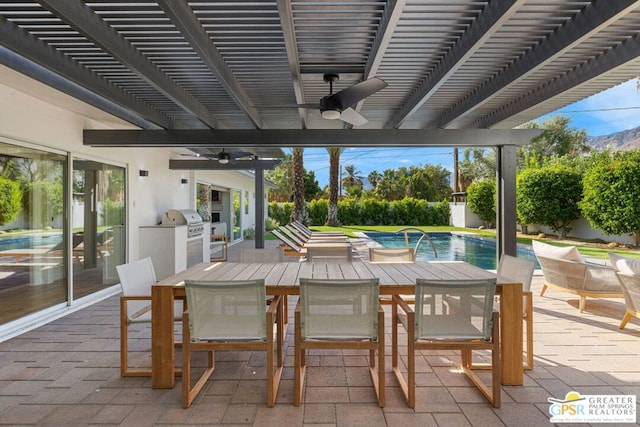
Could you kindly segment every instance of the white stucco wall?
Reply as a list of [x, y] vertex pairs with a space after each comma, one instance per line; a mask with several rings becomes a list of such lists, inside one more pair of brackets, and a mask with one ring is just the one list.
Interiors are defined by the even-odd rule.
[[[572, 230], [568, 233], [568, 237], [584, 239], [600, 239], [606, 242], [614, 242], [626, 245], [634, 246], [634, 241], [633, 236], [629, 234], [621, 235], [609, 235], [605, 234], [599, 230], [592, 229], [589, 223], [585, 218], [582, 217], [572, 223]], [[551, 235], [558, 235], [551, 228], [539, 225], [528, 225], [528, 233], [539, 232]]]
[[476, 228], [485, 225], [484, 221], [483, 221], [474, 213], [469, 209], [466, 203], [462, 202], [455, 202], [457, 203], [449, 202], [451, 215], [450, 220], [450, 225], [457, 227]]
[[[233, 171], [173, 171], [168, 168], [171, 150], [156, 148], [149, 149], [131, 148], [96, 148], [83, 145], [82, 133], [84, 129], [136, 129], [131, 125], [104, 113], [8, 69], [0, 65], [0, 142], [45, 150], [51, 149], [78, 157], [110, 164], [127, 168], [128, 200], [128, 228], [127, 251], [129, 260], [138, 259], [138, 227], [160, 223], [163, 212], [171, 208], [181, 209], [190, 208], [195, 209], [196, 183], [201, 182], [243, 191], [248, 190], [250, 204], [256, 200], [251, 197], [255, 190], [253, 179], [245, 174]], [[254, 208], [251, 204], [248, 215], [243, 213], [243, 228], [255, 227]], [[149, 176], [140, 178], [138, 170], [148, 170]], [[187, 178], [188, 184], [181, 184], [181, 178]]]

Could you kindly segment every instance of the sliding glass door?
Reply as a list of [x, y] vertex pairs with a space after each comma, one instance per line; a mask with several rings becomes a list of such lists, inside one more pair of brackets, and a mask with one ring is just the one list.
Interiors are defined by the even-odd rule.
[[68, 301], [67, 263], [65, 245], [66, 192], [65, 187], [67, 172], [67, 156], [0, 142], [0, 325], [27, 315]]
[[76, 299], [118, 283], [118, 278], [114, 267], [125, 262], [126, 221], [125, 198], [125, 169], [120, 167], [84, 159], [74, 159], [72, 180], [73, 194], [72, 200], [73, 296]]
[[61, 304], [72, 304], [73, 300], [81, 298], [118, 283], [115, 266], [125, 262], [126, 233], [125, 168], [85, 159], [74, 159], [70, 179], [68, 170], [69, 158], [63, 153], [55, 153], [33, 148], [15, 145], [0, 141], [0, 328], [4, 324]]

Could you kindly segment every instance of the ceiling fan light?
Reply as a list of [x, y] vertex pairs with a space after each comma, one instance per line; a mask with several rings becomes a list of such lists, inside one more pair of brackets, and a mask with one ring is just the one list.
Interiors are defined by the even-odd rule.
[[336, 110], [323, 110], [321, 114], [324, 119], [333, 120], [339, 119], [341, 114], [340, 111]]
[[228, 153], [223, 152], [219, 154], [218, 158], [218, 162], [221, 164], [228, 164], [230, 160], [229, 155]]

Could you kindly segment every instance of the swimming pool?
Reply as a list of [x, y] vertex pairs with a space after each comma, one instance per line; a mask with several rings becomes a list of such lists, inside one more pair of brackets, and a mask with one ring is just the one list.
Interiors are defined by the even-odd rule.
[[[457, 234], [446, 232], [430, 232], [429, 236], [433, 242], [437, 252], [437, 258], [435, 257], [429, 241], [424, 238], [419, 248], [416, 259], [422, 261], [465, 261], [485, 269], [497, 269], [496, 252], [496, 240], [473, 235]], [[405, 247], [404, 233], [376, 232], [366, 232], [365, 235], [381, 245], [388, 248]], [[531, 247], [518, 244], [517, 249], [517, 257], [536, 262], [536, 268], [540, 268]], [[414, 248], [421, 235], [420, 233], [409, 233], [409, 246]]]
[[62, 233], [58, 232], [54, 232], [50, 233], [44, 233], [11, 237], [4, 237], [0, 238], [0, 250], [27, 249], [46, 246], [54, 246], [62, 242]]

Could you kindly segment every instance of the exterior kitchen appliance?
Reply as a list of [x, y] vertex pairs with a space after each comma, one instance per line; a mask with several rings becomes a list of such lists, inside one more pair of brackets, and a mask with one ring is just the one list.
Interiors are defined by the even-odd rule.
[[197, 236], [201, 236], [204, 230], [204, 223], [202, 218], [195, 210], [189, 209], [170, 209], [163, 214], [161, 225], [187, 225], [187, 237], [192, 238]]
[[187, 225], [187, 245], [186, 249], [187, 257], [187, 268], [197, 264], [203, 262], [203, 239], [204, 223], [202, 218], [195, 210], [189, 209], [170, 209], [162, 216], [162, 225]]
[[209, 243], [210, 239], [209, 224], [203, 222], [202, 217], [193, 209], [170, 209], [163, 214], [160, 225], [140, 227], [140, 257], [148, 256], [152, 258], [157, 277], [161, 279], [177, 273], [197, 264], [209, 261]]

